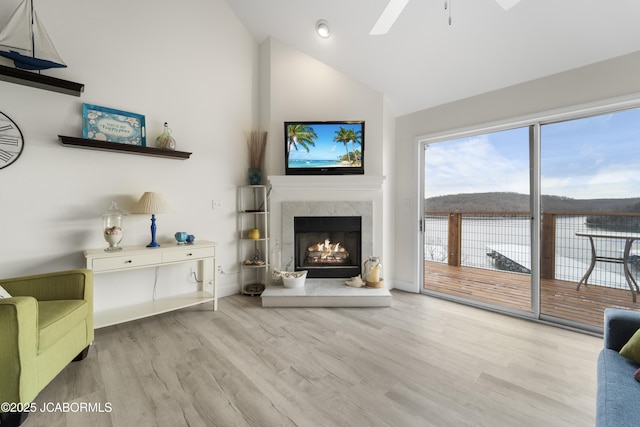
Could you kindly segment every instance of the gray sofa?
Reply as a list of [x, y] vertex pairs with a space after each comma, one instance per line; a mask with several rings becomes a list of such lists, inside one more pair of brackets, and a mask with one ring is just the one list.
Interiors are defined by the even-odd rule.
[[640, 311], [635, 311], [610, 308], [605, 310], [604, 319], [604, 348], [599, 355], [597, 367], [597, 393], [596, 426], [613, 426], [617, 427], [636, 426], [640, 425], [640, 382], [636, 381], [633, 376], [634, 372], [640, 368], [640, 364], [620, 355], [619, 351], [640, 327]]

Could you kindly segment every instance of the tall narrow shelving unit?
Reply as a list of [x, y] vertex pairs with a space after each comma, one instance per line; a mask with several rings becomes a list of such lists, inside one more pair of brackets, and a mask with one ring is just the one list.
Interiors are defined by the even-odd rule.
[[241, 293], [248, 295], [260, 295], [265, 288], [269, 269], [269, 212], [267, 187], [262, 185], [238, 186], [238, 258], [240, 263], [239, 274]]

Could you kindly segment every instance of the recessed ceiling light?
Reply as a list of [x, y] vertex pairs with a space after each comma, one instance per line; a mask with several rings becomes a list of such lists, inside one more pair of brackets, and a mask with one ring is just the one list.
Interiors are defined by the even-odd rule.
[[323, 38], [327, 38], [330, 37], [330, 29], [327, 21], [322, 19], [321, 19], [317, 21], [316, 26], [316, 31], [319, 36]]

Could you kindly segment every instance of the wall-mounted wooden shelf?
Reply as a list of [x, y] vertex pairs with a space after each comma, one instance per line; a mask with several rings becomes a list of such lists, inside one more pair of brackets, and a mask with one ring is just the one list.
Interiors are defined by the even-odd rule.
[[14, 68], [0, 65], [0, 80], [46, 90], [77, 96], [79, 97], [84, 90], [84, 85], [82, 84], [56, 78]]
[[62, 145], [70, 147], [92, 149], [97, 150], [116, 151], [149, 156], [153, 156], [166, 158], [183, 159], [188, 159], [192, 153], [188, 152], [172, 150], [161, 149], [153, 147], [147, 147], [109, 142], [101, 141], [58, 135]]

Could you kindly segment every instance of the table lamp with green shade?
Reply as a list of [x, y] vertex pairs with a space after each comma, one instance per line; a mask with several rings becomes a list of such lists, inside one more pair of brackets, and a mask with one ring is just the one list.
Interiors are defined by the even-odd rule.
[[133, 213], [140, 214], [151, 214], [151, 242], [146, 246], [150, 248], [158, 247], [161, 245], [156, 242], [156, 219], [155, 215], [161, 213], [167, 213], [172, 212], [172, 210], [160, 193], [152, 192], [145, 192], [133, 208]]

